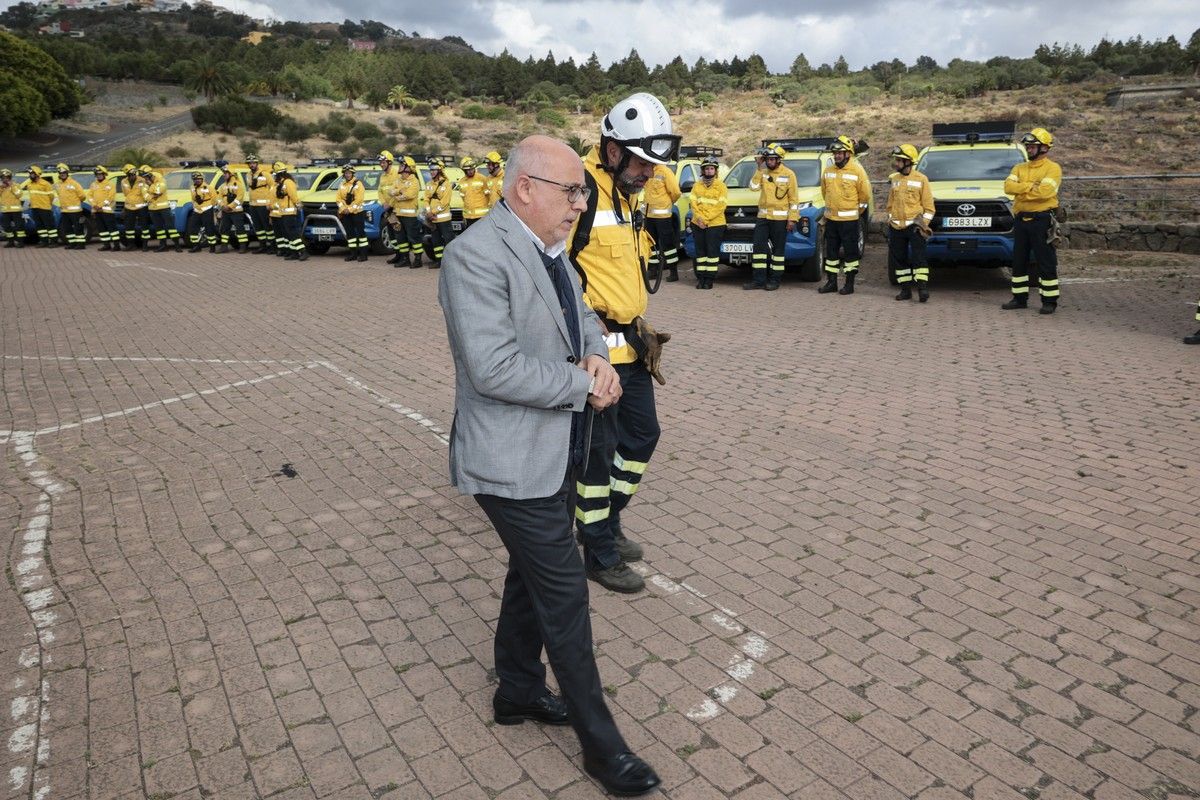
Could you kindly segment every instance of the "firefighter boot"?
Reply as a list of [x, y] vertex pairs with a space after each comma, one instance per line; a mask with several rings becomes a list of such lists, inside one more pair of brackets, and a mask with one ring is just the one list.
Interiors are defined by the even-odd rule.
[[190, 247], [188, 253], [198, 253], [202, 248], [201, 242], [196, 241], [191, 248]]
[[1189, 336], [1185, 336], [1182, 341], [1186, 344], [1193, 345], [1200, 345], [1200, 329], [1196, 333]]
[[217, 249], [215, 244], [210, 243], [209, 246], [209, 251], [211, 254], [215, 254]]
[[838, 274], [835, 272], [827, 272], [827, 280], [822, 286], [818, 287], [818, 293], [823, 294], [837, 292], [838, 290]]
[[241, 242], [238, 252], [241, 254], [246, 254], [250, 252], [248, 242]]
[[844, 295], [849, 295], [854, 293], [854, 287], [856, 276], [856, 272], [846, 273], [844, 286], [838, 290], [839, 294]]
[[229, 247], [227, 243], [222, 243], [216, 250], [217, 253], [222, 254], [228, 253]]
[[1022, 295], [1013, 295], [1012, 298], [1001, 306], [1002, 310], [1010, 310], [1023, 309], [1027, 308], [1028, 300], [1026, 296]]
[[356, 248], [350, 248], [347, 255], [342, 259], [346, 262], [351, 262], [356, 260], [357, 258]]
[[368, 259], [368, 252], [366, 248], [358, 248], [357, 262], [366, 262]]
[[153, 249], [153, 252], [165, 252], [169, 249], [165, 240], [160, 240], [158, 246]]
[[917, 285], [919, 302], [923, 303], [927, 302], [929, 298], [928, 283], [927, 281], [918, 281]]
[[1057, 303], [1051, 302], [1043, 302], [1039, 310], [1039, 314], [1046, 315], [1054, 314], [1057, 307]]
[[906, 283], [901, 285], [900, 292], [896, 295], [895, 300], [900, 301], [906, 301], [911, 299], [912, 293], [910, 286]]
[[394, 267], [398, 268], [405, 267], [410, 267], [412, 266], [410, 254], [405, 253], [400, 256], [399, 260], [390, 260], [386, 263], [392, 263]]
[[677, 282], [679, 279], [678, 274], [678, 270], [677, 266], [671, 266], [667, 271], [665, 278], [666, 282]]
[[422, 255], [419, 253], [413, 256], [413, 263], [411, 264], [411, 268], [418, 269], [422, 267]]
[[302, 247], [297, 250], [297, 261], [304, 261], [308, 260], [309, 256], [308, 251], [306, 247]]

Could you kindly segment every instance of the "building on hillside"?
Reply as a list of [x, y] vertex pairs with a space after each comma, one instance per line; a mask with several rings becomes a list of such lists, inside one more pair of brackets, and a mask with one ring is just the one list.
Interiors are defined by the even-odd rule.
[[256, 46], [266, 39], [272, 36], [272, 32], [266, 31], [252, 31], [245, 36], [240, 40]]
[[351, 39], [349, 42], [349, 49], [356, 51], [373, 52], [376, 48], [376, 42], [368, 39]]

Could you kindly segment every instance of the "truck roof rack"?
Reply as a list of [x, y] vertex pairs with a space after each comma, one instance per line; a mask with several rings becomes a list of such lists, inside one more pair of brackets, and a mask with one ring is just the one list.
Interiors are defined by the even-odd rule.
[[1012, 142], [1016, 137], [1016, 121], [993, 121], [946, 123], [935, 123], [932, 127], [932, 141], [936, 144], [971, 144], [987, 142]]
[[378, 159], [355, 157], [357, 158], [315, 158], [310, 160], [305, 166], [312, 167], [343, 167], [348, 165], [359, 166], [367, 166], [378, 167]]
[[432, 158], [436, 158], [440, 159], [448, 166], [455, 165], [456, 159], [454, 155], [430, 153], [426, 154], [410, 153], [404, 153], [402, 157], [405, 156], [410, 157], [417, 162], [419, 166], [425, 163]]
[[710, 157], [708, 156], [719, 158], [723, 156], [723, 148], [703, 145], [686, 145], [679, 148], [678, 156], [680, 159], [687, 158]]
[[834, 137], [816, 137], [800, 138], [792, 137], [786, 138], [762, 139], [762, 146], [765, 147], [773, 143], [777, 143], [789, 152], [802, 151], [825, 151], [831, 143], [835, 141]]

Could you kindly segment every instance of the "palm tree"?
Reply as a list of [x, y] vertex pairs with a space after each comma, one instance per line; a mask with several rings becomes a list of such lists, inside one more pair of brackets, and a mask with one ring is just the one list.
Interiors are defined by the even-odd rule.
[[353, 109], [353, 103], [355, 99], [361, 96], [365, 90], [365, 81], [361, 74], [351, 69], [347, 69], [339, 74], [335, 80], [335, 87], [341, 91], [347, 97], [348, 109]]
[[397, 84], [388, 91], [387, 98], [387, 103], [394, 109], [402, 110], [413, 102], [415, 98], [410, 94], [407, 88], [402, 84]]
[[590, 146], [582, 137], [577, 134], [572, 134], [567, 137], [566, 143], [580, 156], [586, 155]]
[[211, 54], [206, 53], [187, 62], [185, 66], [185, 86], [205, 96], [208, 101], [233, 91], [235, 84], [227, 63]]

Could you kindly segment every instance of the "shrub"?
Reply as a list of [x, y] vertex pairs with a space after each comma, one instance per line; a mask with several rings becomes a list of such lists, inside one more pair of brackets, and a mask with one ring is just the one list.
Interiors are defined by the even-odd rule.
[[277, 136], [286, 143], [290, 144], [298, 142], [308, 138], [312, 132], [309, 126], [293, 118], [287, 117], [277, 127]]
[[434, 116], [434, 110], [431, 104], [426, 102], [420, 102], [413, 105], [410, 112], [415, 116], [427, 118]]
[[346, 128], [333, 125], [326, 125], [323, 130], [323, 136], [331, 142], [335, 144], [341, 143], [345, 141], [349, 138], [350, 133]]
[[460, 114], [463, 118], [478, 120], [505, 120], [514, 118], [514, 113], [512, 109], [501, 105], [485, 106], [478, 103], [467, 104], [461, 111]]
[[459, 127], [449, 127], [445, 132], [446, 137], [450, 144], [455, 147], [460, 144], [463, 138], [463, 130]]
[[261, 130], [267, 127], [280, 124], [285, 119], [284, 115], [268, 104], [231, 96], [192, 109], [191, 113], [197, 128], [219, 130], [230, 133], [237, 128], [244, 128], [248, 130]]
[[395, 132], [399, 126], [397, 121], [395, 118], [389, 117], [384, 120], [384, 127], [390, 132]]
[[166, 157], [174, 159], [186, 157], [188, 151], [180, 146], [176, 145], [168, 148], [165, 152]]
[[382, 132], [379, 127], [369, 122], [364, 121], [356, 124], [350, 132], [356, 139], [363, 140], [375, 138], [382, 136]]
[[567, 122], [565, 115], [561, 112], [552, 108], [546, 108], [541, 110], [537, 114], [537, 119], [538, 123], [551, 127], [560, 128], [565, 126]]

